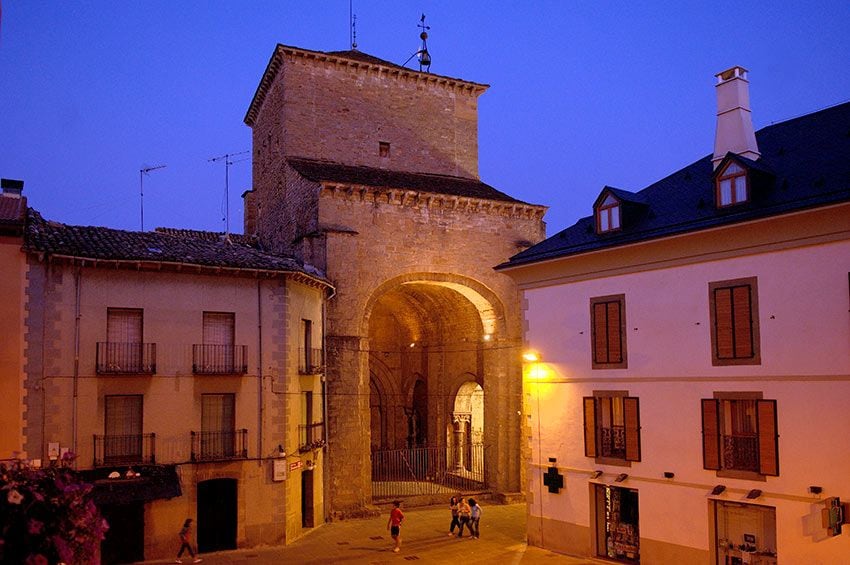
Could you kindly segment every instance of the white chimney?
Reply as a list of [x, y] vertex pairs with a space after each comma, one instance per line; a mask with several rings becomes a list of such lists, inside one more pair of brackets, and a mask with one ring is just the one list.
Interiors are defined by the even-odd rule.
[[747, 79], [747, 70], [738, 65], [716, 75], [718, 81], [716, 85], [717, 93], [717, 119], [714, 152], [712, 160], [715, 168], [727, 153], [731, 152], [753, 160], [759, 159], [760, 155], [756, 141], [752, 123], [749, 99], [749, 83]]

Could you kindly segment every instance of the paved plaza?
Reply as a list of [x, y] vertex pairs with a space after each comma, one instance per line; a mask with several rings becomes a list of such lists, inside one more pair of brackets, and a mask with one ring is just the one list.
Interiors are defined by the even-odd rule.
[[[205, 564], [212, 565], [232, 563], [262, 564], [271, 563], [323, 564], [328, 563], [349, 563], [378, 564], [406, 562], [472, 564], [482, 563], [515, 564], [557, 564], [586, 565], [603, 562], [593, 560], [573, 558], [525, 545], [525, 504], [491, 505], [482, 502], [481, 538], [477, 540], [471, 539], [466, 533], [462, 539], [447, 536], [450, 514], [447, 506], [405, 509], [405, 519], [402, 529], [402, 551], [397, 554], [392, 552], [393, 542], [386, 527], [389, 510], [384, 511], [380, 517], [333, 522], [315, 529], [299, 540], [285, 547], [268, 547], [201, 555]], [[172, 559], [151, 563], [174, 563]], [[186, 558], [183, 563], [191, 563], [191, 559]]]

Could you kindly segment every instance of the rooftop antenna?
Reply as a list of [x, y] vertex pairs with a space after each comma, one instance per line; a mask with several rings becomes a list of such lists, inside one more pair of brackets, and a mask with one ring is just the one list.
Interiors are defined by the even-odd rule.
[[352, 51], [357, 49], [356, 34], [356, 14], [353, 13], [353, 0], [349, 0], [350, 14], [350, 43]]
[[427, 41], [428, 35], [427, 30], [429, 30], [430, 26], [425, 25], [426, 14], [422, 13], [418, 27], [422, 30], [419, 37], [422, 41], [420, 49], [408, 58], [402, 66], [406, 66], [409, 61], [414, 57], [417, 57], [419, 62], [419, 72], [430, 72], [431, 58], [427, 48]]
[[165, 168], [168, 165], [157, 165], [159, 166], [144, 167], [139, 170], [140, 174], [140, 231], [144, 231], [144, 211], [143, 198], [144, 194], [143, 191], [143, 182], [144, 176], [152, 171]]
[[245, 154], [250, 151], [247, 150], [235, 153], [230, 153], [208, 159], [208, 162], [217, 162], [224, 159], [225, 165], [225, 191], [224, 195], [225, 199], [225, 234], [229, 236], [229, 167], [233, 164], [247, 159], [247, 158], [234, 161], [230, 160], [233, 157]]

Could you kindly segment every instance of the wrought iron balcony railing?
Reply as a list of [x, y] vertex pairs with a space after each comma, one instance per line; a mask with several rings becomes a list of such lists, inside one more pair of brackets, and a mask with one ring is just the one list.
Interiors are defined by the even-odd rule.
[[754, 435], [723, 435], [723, 468], [728, 470], [759, 471], [758, 448], [758, 437]]
[[211, 375], [230, 375], [247, 373], [247, 366], [246, 345], [224, 345], [194, 344], [193, 349], [193, 373]]
[[237, 430], [191, 432], [191, 461], [209, 461], [239, 459], [247, 459], [247, 429], [235, 429]]
[[300, 374], [319, 374], [323, 372], [324, 368], [324, 350], [320, 348], [299, 348], [299, 359], [298, 370]]
[[603, 457], [625, 458], [626, 449], [625, 448], [625, 426], [611, 426], [599, 428], [600, 446], [600, 452]]
[[149, 464], [156, 464], [155, 447], [156, 433], [147, 434], [113, 435], [94, 435], [94, 467], [118, 465]]
[[98, 342], [96, 356], [96, 370], [98, 374], [156, 374], [156, 343], [130, 343]]
[[299, 451], [304, 452], [321, 447], [325, 445], [324, 430], [324, 423], [322, 422], [306, 425], [299, 425]]

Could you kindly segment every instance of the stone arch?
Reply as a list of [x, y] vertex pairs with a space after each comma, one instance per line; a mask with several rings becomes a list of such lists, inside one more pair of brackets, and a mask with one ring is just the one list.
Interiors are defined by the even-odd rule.
[[[390, 449], [400, 447], [403, 442], [396, 437], [404, 431], [404, 396], [401, 391], [400, 384], [394, 380], [392, 372], [379, 356], [372, 354], [369, 361], [369, 396], [370, 418], [370, 449], [373, 451], [381, 449]], [[379, 437], [373, 437], [377, 433]]]
[[484, 464], [483, 456], [484, 436], [484, 390], [477, 380], [475, 375], [467, 373], [464, 380], [454, 396], [452, 414], [452, 439], [449, 451], [452, 455], [455, 468], [460, 471], [466, 471], [478, 476], [483, 476]]

